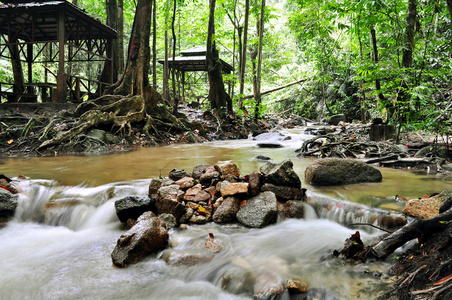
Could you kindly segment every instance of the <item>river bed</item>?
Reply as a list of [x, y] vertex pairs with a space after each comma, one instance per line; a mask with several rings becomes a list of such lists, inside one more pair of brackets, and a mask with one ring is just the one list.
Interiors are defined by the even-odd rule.
[[[146, 195], [150, 178], [166, 175], [174, 168], [190, 171], [197, 164], [214, 163], [220, 160], [233, 160], [239, 166], [242, 175], [257, 171], [263, 162], [254, 158], [258, 155], [265, 155], [277, 162], [290, 158], [294, 164], [294, 169], [303, 181], [305, 168], [311, 162], [311, 158], [297, 158], [295, 151], [307, 137], [301, 130], [291, 130], [283, 133], [292, 139], [279, 141], [285, 147], [276, 149], [258, 148], [255, 140], [221, 141], [202, 144], [177, 145], [140, 149], [136, 151], [99, 156], [73, 156], [0, 159], [1, 173], [11, 177], [22, 173], [32, 179], [23, 183], [19, 206], [14, 220], [0, 230], [0, 299], [250, 299], [249, 294], [234, 294], [221, 289], [224, 272], [239, 266], [245, 267], [256, 273], [266, 270], [276, 273], [282, 278], [304, 280], [313, 288], [326, 293], [332, 299], [371, 299], [388, 288], [392, 278], [387, 274], [389, 263], [368, 264], [350, 267], [339, 260], [327, 259], [334, 249], [341, 249], [344, 242], [354, 231], [329, 220], [317, 218], [312, 210], [304, 220], [286, 220], [263, 229], [249, 229], [235, 224], [225, 225], [210, 224], [190, 227], [186, 230], [174, 229], [170, 231], [170, 241], [176, 249], [188, 250], [203, 244], [211, 231], [224, 246], [224, 250], [207, 263], [194, 266], [168, 266], [160, 257], [161, 253], [153, 255], [141, 262], [124, 269], [113, 268], [110, 255], [123, 229], [115, 214], [114, 201], [128, 195]], [[403, 207], [394, 200], [395, 194], [411, 199], [447, 189], [450, 184], [450, 177], [445, 175], [433, 175], [405, 170], [382, 169], [383, 182], [324, 188], [313, 187], [305, 182], [309, 197], [322, 197], [357, 202], [377, 208], [383, 208], [390, 205], [396, 209]], [[68, 209], [44, 210], [45, 205], [49, 199], [76, 199], [80, 204]], [[362, 238], [366, 241], [376, 238], [377, 234], [362, 232]], [[290, 299], [287, 292], [278, 299]]]

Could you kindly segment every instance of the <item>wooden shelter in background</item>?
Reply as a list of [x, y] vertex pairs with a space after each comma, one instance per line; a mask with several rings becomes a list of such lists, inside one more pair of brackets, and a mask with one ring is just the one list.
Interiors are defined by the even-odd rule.
[[[173, 59], [172, 57], [168, 58], [168, 69], [175, 69], [177, 73], [177, 79], [180, 92], [182, 101], [185, 101], [185, 97], [186, 73], [191, 72], [207, 72], [206, 50], [205, 46], [197, 46], [186, 50], [180, 51], [180, 56], [178, 56]], [[222, 72], [225, 74], [229, 74], [233, 72], [234, 68], [224, 60], [220, 59], [222, 66]], [[157, 61], [163, 65], [165, 62], [164, 58]]]
[[[11, 101], [36, 101], [37, 97], [34, 93], [34, 88], [40, 88], [42, 102], [48, 102], [47, 90], [50, 89], [50, 98], [52, 102], [81, 101], [86, 94], [90, 98], [98, 96], [95, 91], [101, 90], [99, 86], [112, 84], [113, 74], [108, 82], [100, 82], [95, 79], [79, 77], [68, 73], [68, 65], [77, 62], [108, 62], [112, 70], [112, 40], [117, 38], [117, 32], [90, 16], [85, 11], [66, 1], [1, 1], [6, 4], [0, 6], [0, 57], [11, 59], [10, 52], [11, 46], [18, 45], [22, 65], [26, 64], [28, 77], [25, 81], [26, 94], [18, 95], [11, 91], [12, 83], [0, 83], [0, 96]], [[35, 82], [33, 76], [33, 67], [34, 63], [57, 63], [57, 71], [53, 72], [49, 68], [45, 68], [46, 82]], [[49, 73], [53, 75], [54, 80], [47, 80]], [[48, 53], [47, 57], [43, 60], [43, 53]], [[5, 84], [11, 86], [5, 91]]]

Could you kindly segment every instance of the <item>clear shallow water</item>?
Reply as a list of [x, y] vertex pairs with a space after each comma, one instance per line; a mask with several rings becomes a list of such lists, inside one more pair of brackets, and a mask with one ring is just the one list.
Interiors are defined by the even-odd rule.
[[[8, 176], [23, 174], [33, 179], [23, 183], [19, 206], [14, 220], [0, 230], [0, 299], [245, 299], [249, 299], [249, 295], [236, 295], [220, 290], [222, 273], [239, 266], [248, 269], [252, 272], [270, 271], [285, 279], [304, 279], [311, 288], [322, 288], [339, 299], [370, 299], [386, 288], [389, 278], [385, 274], [389, 265], [384, 263], [351, 267], [338, 260], [325, 260], [333, 250], [342, 248], [344, 242], [354, 231], [328, 220], [315, 219], [313, 212], [307, 220], [288, 220], [263, 229], [249, 229], [235, 225], [220, 226], [215, 224], [192, 226], [187, 230], [174, 230], [170, 232], [171, 242], [176, 249], [194, 250], [202, 248], [210, 231], [223, 244], [224, 250], [208, 263], [190, 267], [168, 266], [157, 254], [125, 269], [113, 268], [110, 255], [123, 230], [115, 214], [114, 201], [127, 195], [145, 195], [151, 177], [166, 176], [172, 168], [184, 169], [190, 172], [195, 165], [223, 160], [235, 160], [243, 175], [258, 170], [262, 162], [254, 159], [255, 155], [266, 155], [278, 162], [290, 157], [297, 173], [303, 178], [304, 169], [313, 159], [297, 159], [295, 151], [307, 137], [291, 130], [292, 140], [282, 142], [287, 147], [278, 149], [262, 149], [255, 146], [257, 141], [249, 140], [231, 141], [141, 149], [137, 151], [103, 156], [77, 156], [42, 158], [0, 158], [0, 171]], [[382, 169], [384, 182], [325, 188], [314, 188], [305, 183], [311, 197], [327, 197], [356, 201], [378, 207], [385, 203], [395, 203], [392, 199], [396, 194], [414, 198], [448, 188], [450, 182], [448, 177], [415, 173], [403, 170]], [[44, 209], [49, 199], [60, 202], [75, 200], [77, 205]], [[363, 238], [368, 241], [374, 236], [362, 232]], [[371, 276], [376, 272], [383, 275], [379, 277]], [[287, 293], [279, 299], [288, 299]]]

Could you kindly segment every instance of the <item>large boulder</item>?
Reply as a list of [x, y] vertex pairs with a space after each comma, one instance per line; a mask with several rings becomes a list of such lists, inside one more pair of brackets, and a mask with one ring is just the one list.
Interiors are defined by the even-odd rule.
[[291, 160], [287, 159], [282, 162], [278, 164], [275, 164], [268, 162], [260, 167], [260, 171], [265, 175], [266, 182], [271, 183], [275, 185], [289, 186], [299, 188], [301, 188], [301, 181], [298, 175], [294, 172], [293, 168], [293, 164]]
[[164, 222], [157, 218], [153, 212], [146, 212], [139, 217], [136, 224], [119, 238], [116, 246], [111, 255], [113, 264], [118, 267], [125, 267], [130, 264], [136, 263], [148, 255], [164, 249], [168, 242], [169, 234]]
[[308, 165], [305, 171], [305, 180], [313, 185], [325, 186], [350, 184], [366, 182], [380, 182], [382, 179], [382, 175], [379, 170], [363, 162], [351, 159], [329, 158], [319, 159]]
[[146, 211], [155, 211], [155, 201], [149, 197], [129, 196], [115, 201], [115, 207], [116, 213], [118, 217], [121, 222], [126, 222], [130, 218], [135, 220]]
[[327, 119], [327, 123], [331, 125], [338, 125], [341, 121], [344, 122], [346, 121], [346, 118], [344, 114], [337, 114], [332, 116]]
[[212, 217], [213, 221], [217, 223], [225, 223], [232, 222], [236, 220], [236, 213], [239, 211], [240, 207], [240, 199], [232, 196], [233, 197], [228, 197], [224, 199], [218, 208], [217, 208]]
[[277, 206], [277, 200], [275, 194], [272, 192], [266, 191], [268, 192], [263, 192], [256, 196], [246, 201], [246, 202], [239, 210], [236, 215], [237, 220], [242, 224], [249, 227], [257, 228], [261, 228], [276, 222], [278, 213]]

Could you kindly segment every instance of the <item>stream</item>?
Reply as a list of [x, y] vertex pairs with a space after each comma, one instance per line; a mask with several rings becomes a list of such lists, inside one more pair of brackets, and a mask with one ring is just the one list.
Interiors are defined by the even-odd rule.
[[[277, 135], [269, 135], [265, 141], [278, 141], [284, 148], [258, 148], [254, 139], [212, 142], [201, 144], [174, 145], [140, 149], [136, 151], [96, 156], [69, 156], [18, 158], [0, 158], [1, 173], [11, 177], [22, 174], [31, 179], [20, 182], [19, 205], [13, 220], [0, 230], [0, 299], [249, 299], [249, 294], [238, 294], [220, 288], [225, 285], [226, 274], [233, 274], [238, 266], [256, 273], [270, 271], [285, 279], [297, 279], [307, 282], [312, 291], [323, 293], [326, 299], [372, 299], [388, 289], [392, 279], [388, 271], [391, 263], [381, 262], [350, 266], [341, 259], [329, 260], [333, 249], [341, 249], [345, 240], [355, 231], [328, 219], [319, 219], [312, 208], [307, 210], [306, 218], [301, 220], [286, 220], [262, 229], [250, 229], [237, 224], [218, 225], [214, 223], [189, 226], [187, 230], [170, 229], [170, 244], [175, 250], [190, 251], [202, 247], [211, 231], [224, 248], [209, 262], [192, 266], [175, 266], [166, 264], [161, 258], [162, 253], [152, 255], [139, 263], [123, 269], [113, 267], [110, 255], [119, 237], [124, 231], [115, 213], [114, 202], [126, 196], [135, 195], [146, 195], [151, 177], [168, 176], [169, 171], [175, 168], [190, 172], [195, 165], [233, 159], [244, 175], [257, 171], [263, 162], [254, 158], [258, 155], [265, 155], [277, 162], [290, 158], [294, 164], [294, 169], [300, 177], [311, 198], [324, 198], [355, 202], [377, 209], [391, 208], [400, 211], [404, 206], [394, 200], [395, 194], [410, 199], [448, 189], [452, 180], [451, 176], [382, 168], [383, 182], [333, 187], [315, 187], [303, 182], [304, 170], [313, 158], [297, 158], [295, 151], [303, 141], [311, 137], [303, 134], [303, 128], [281, 132], [292, 139], [284, 140]], [[365, 244], [377, 237], [380, 232], [362, 232], [361, 236]], [[75, 205], [45, 206], [50, 199], [63, 202], [70, 201]], [[296, 299], [286, 291], [276, 299]]]

